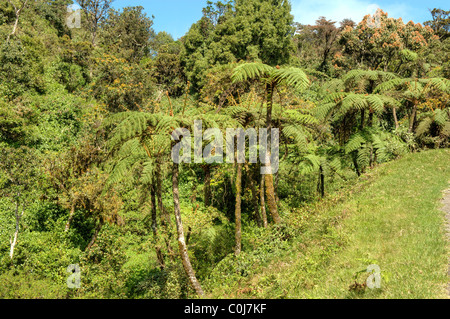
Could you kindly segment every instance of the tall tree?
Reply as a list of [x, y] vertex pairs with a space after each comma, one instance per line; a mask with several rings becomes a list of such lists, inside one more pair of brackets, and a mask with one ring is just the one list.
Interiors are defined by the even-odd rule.
[[290, 12], [291, 8], [289, 1], [279, 0], [236, 0], [231, 7], [228, 3], [220, 13], [220, 18], [206, 13], [212, 10], [204, 11], [204, 17], [194, 24], [183, 39], [185, 48], [183, 58], [189, 81], [193, 84], [192, 89], [198, 89], [202, 87], [203, 74], [208, 68], [218, 64], [222, 65], [241, 60], [247, 61], [257, 59], [271, 66], [282, 65], [287, 63], [293, 50], [292, 38], [294, 34], [293, 17]]
[[94, 47], [96, 46], [97, 35], [100, 24], [106, 17], [107, 13], [110, 8], [111, 4], [114, 0], [76, 0], [82, 9], [85, 14], [88, 21], [88, 28], [91, 33], [91, 42]]
[[[306, 74], [301, 69], [295, 68], [288, 68], [272, 67], [266, 64], [256, 62], [252, 63], [245, 63], [236, 67], [232, 75], [233, 82], [245, 81], [251, 79], [260, 79], [265, 85], [266, 107], [266, 124], [269, 135], [272, 128], [272, 114], [274, 95], [278, 86], [283, 85], [291, 86], [297, 89], [303, 89], [309, 86], [310, 82]], [[272, 217], [275, 223], [280, 223], [281, 219], [278, 213], [273, 180], [273, 174], [269, 172], [268, 174], [265, 174], [265, 185], [269, 209]], [[271, 146], [270, 137], [267, 144], [265, 164], [269, 171], [271, 170], [271, 156], [270, 152]]]
[[437, 8], [433, 8], [435, 9], [430, 10], [431, 16], [432, 14], [432, 19], [428, 21], [424, 22], [424, 25], [430, 26], [433, 30], [440, 38], [442, 41], [446, 39], [450, 36], [450, 10], [444, 10]]
[[339, 29], [335, 25], [335, 21], [328, 20], [324, 17], [320, 17], [316, 22], [316, 24], [312, 27], [316, 35], [320, 42], [320, 46], [322, 50], [322, 60], [319, 66], [319, 70], [324, 72], [328, 71], [328, 67], [329, 57], [333, 54], [332, 50], [337, 39], [339, 33]]
[[242, 163], [237, 163], [236, 181], [235, 185], [236, 189], [236, 193], [235, 214], [235, 251], [234, 251], [236, 256], [240, 254], [242, 249], [242, 245], [241, 241], [242, 235], [242, 231], [241, 208], [242, 185]]
[[33, 193], [39, 177], [39, 170], [36, 161], [36, 154], [32, 149], [22, 146], [18, 148], [2, 147], [0, 151], [0, 194], [5, 197], [10, 198], [14, 205], [15, 229], [14, 233], [10, 238], [10, 259], [13, 259], [15, 247], [17, 245], [21, 221], [25, 213], [27, 205], [30, 204], [34, 197]]
[[10, 38], [15, 35], [17, 30], [19, 19], [20, 16], [26, 6], [28, 2], [28, 0], [8, 0], [9, 3], [13, 8], [15, 16], [14, 25], [13, 23], [13, 28], [10, 34], [8, 34], [7, 41], [5, 42], [9, 42]]
[[102, 21], [102, 30], [101, 34], [102, 42], [109, 48], [115, 51], [120, 56], [131, 62], [138, 62], [143, 58], [148, 56], [150, 52], [150, 45], [151, 41], [155, 35], [155, 33], [152, 27], [153, 23], [152, 17], [147, 16], [142, 6], [126, 7], [121, 10], [109, 9], [107, 17]]
[[409, 113], [409, 119], [408, 132], [413, 134], [415, 127], [420, 103], [424, 102], [428, 98], [438, 94], [446, 93], [450, 93], [450, 82], [448, 79], [440, 78], [430, 78], [426, 79], [416, 78], [408, 78], [404, 79], [393, 79], [385, 82], [377, 86], [374, 91], [376, 93], [378, 92], [395, 91], [399, 97], [405, 100], [406, 102]]
[[394, 71], [398, 64], [398, 60], [403, 50], [408, 50], [416, 52], [427, 46], [438, 38], [429, 26], [424, 27], [411, 21], [405, 24], [401, 19], [389, 18], [387, 13], [380, 9], [373, 15], [366, 15], [360, 23], [354, 28], [347, 26], [343, 29], [339, 42], [344, 46], [343, 52], [348, 55], [348, 59], [353, 60], [352, 65], [368, 68], [372, 70], [376, 70], [380, 68], [385, 71]]

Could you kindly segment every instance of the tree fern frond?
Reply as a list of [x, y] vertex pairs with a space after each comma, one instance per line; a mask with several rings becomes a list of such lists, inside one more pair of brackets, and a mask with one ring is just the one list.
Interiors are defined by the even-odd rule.
[[366, 141], [366, 140], [362, 134], [363, 133], [359, 132], [351, 136], [349, 140], [345, 146], [345, 150], [346, 154], [348, 154], [359, 149]]
[[428, 117], [423, 118], [419, 123], [416, 130], [416, 136], [421, 136], [427, 133], [428, 133], [429, 130], [433, 122], [432, 118], [427, 116]]
[[118, 157], [123, 158], [130, 156], [137, 156], [144, 155], [146, 154], [142, 152], [142, 147], [138, 138], [134, 138], [125, 142], [121, 147], [118, 153]]
[[351, 93], [345, 97], [342, 101], [339, 110], [339, 114], [344, 115], [348, 113], [349, 111], [354, 110], [359, 110], [366, 109], [368, 106], [367, 100], [366, 100], [364, 95]]
[[319, 119], [322, 120], [326, 119], [332, 112], [335, 106], [335, 104], [334, 102], [331, 102], [327, 103], [321, 104], [314, 109], [315, 116]]
[[153, 160], [149, 160], [143, 163], [143, 167], [140, 179], [142, 183], [146, 184], [150, 184], [151, 183], [153, 179], [155, 166]]
[[358, 151], [357, 158], [357, 162], [360, 167], [365, 167], [369, 166], [371, 157], [371, 148], [367, 146], [362, 146]]
[[343, 99], [348, 95], [351, 93], [343, 92], [336, 92], [328, 95], [324, 98], [322, 102], [325, 103], [329, 103], [334, 102], [335, 104], [342, 100]]
[[369, 106], [370, 106], [375, 113], [381, 114], [384, 110], [384, 104], [383, 99], [379, 96], [374, 94], [372, 95], [368, 95], [366, 98], [367, 101]]
[[443, 127], [445, 124], [449, 119], [448, 113], [444, 110], [438, 109], [436, 109], [434, 113], [434, 120], [439, 127]]
[[410, 82], [412, 80], [410, 79], [406, 79], [396, 78], [391, 80], [390, 80], [380, 84], [374, 89], [374, 93], [379, 93], [391, 90], [401, 85], [404, 85]]
[[245, 63], [237, 66], [234, 70], [231, 78], [233, 83], [261, 77], [265, 75], [270, 74], [273, 69], [272, 67], [263, 63], [255, 62], [250, 63]]
[[287, 118], [289, 122], [305, 125], [317, 124], [318, 122], [317, 118], [310, 114], [306, 114], [298, 111], [299, 110], [287, 110], [283, 112], [283, 117]]
[[292, 67], [290, 68], [286, 68], [274, 69], [272, 72], [272, 77], [278, 82], [292, 87], [298, 90], [302, 90], [307, 88], [310, 84], [310, 81], [305, 73], [301, 69]]
[[113, 133], [112, 138], [108, 141], [107, 146], [112, 149], [123, 142], [134, 137], [141, 135], [148, 127], [147, 123], [153, 116], [152, 114], [139, 112], [126, 112], [125, 111], [126, 115], [123, 119], [115, 128], [112, 133]]
[[432, 78], [428, 79], [422, 79], [419, 81], [425, 84], [428, 84], [433, 87], [440, 91], [446, 92], [450, 92], [450, 80], [449, 80], [445, 78]]
[[447, 121], [441, 130], [441, 135], [445, 137], [450, 138], [450, 121]]

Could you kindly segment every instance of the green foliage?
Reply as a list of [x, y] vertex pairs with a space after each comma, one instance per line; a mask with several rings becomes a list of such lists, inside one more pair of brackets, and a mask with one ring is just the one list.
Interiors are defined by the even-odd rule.
[[204, 13], [204, 17], [191, 27], [184, 40], [185, 52], [183, 56], [187, 70], [187, 75], [194, 88], [202, 87], [201, 79], [206, 69], [217, 64], [226, 64], [243, 60], [258, 60], [272, 66], [285, 64], [289, 59], [289, 55], [293, 48], [291, 38], [294, 32], [292, 26], [293, 18], [290, 12], [290, 2], [282, 1], [252, 0], [250, 1], [236, 1], [233, 6], [225, 4], [216, 4], [219, 13], [212, 14], [212, 5]]
[[[357, 23], [345, 19], [339, 26], [322, 16], [311, 26], [294, 24], [289, 1], [265, 0], [208, 1], [201, 17], [181, 39], [175, 41], [167, 32], [153, 32], [153, 18], [146, 15], [143, 7], [110, 8], [110, 0], [78, 1], [83, 9], [81, 28], [68, 28], [66, 21], [68, 0], [28, 1], [12, 35], [16, 15], [11, 4], [0, 1], [0, 280], [1, 298], [196, 298], [196, 294], [180, 256], [177, 230], [183, 225], [188, 257], [207, 297], [260, 298], [313, 297], [322, 294], [336, 274], [342, 274], [331, 295], [352, 298], [379, 296], [366, 291], [363, 295], [348, 293], [348, 279], [359, 273], [361, 263], [386, 261], [359, 248], [354, 250], [356, 258], [348, 259], [340, 253], [363, 238], [378, 237], [373, 246], [384, 256], [391, 254], [385, 247], [396, 249], [396, 257], [419, 248], [433, 259], [443, 251], [434, 228], [424, 238], [431, 217], [433, 227], [440, 224], [430, 209], [419, 217], [411, 214], [417, 191], [392, 201], [391, 193], [424, 187], [416, 182], [424, 180], [437, 195], [438, 175], [447, 174], [444, 150], [413, 160], [407, 152], [450, 147], [449, 79], [447, 11], [433, 9], [429, 27], [392, 18], [380, 11], [380, 25], [374, 25], [370, 14]], [[171, 132], [180, 127], [193, 132], [194, 120], [202, 120], [202, 131], [216, 127], [225, 135], [227, 128], [265, 128], [268, 120], [280, 133], [280, 169], [273, 176], [274, 195], [282, 223], [274, 225], [263, 186], [259, 164], [243, 163], [240, 207], [236, 207], [236, 168], [233, 164], [184, 163], [173, 167]], [[81, 271], [81, 288], [67, 288], [68, 265], [79, 264]], [[235, 255], [236, 208], [241, 210], [242, 253]], [[363, 198], [359, 190], [370, 186], [375, 173], [387, 178], [376, 191]], [[396, 295], [389, 290], [397, 284], [395, 271], [382, 271], [395, 279], [381, 294]], [[397, 245], [386, 244], [386, 229], [397, 229], [392, 236]], [[345, 219], [372, 216], [370, 222], [361, 219], [345, 228]], [[330, 263], [335, 256], [345, 258], [339, 267]], [[178, 204], [173, 194], [179, 193], [180, 216], [173, 216]], [[401, 243], [404, 234], [415, 247]], [[428, 288], [428, 297], [437, 295], [434, 288]], [[426, 283], [435, 288], [437, 278]], [[409, 227], [420, 220], [420, 229]], [[404, 267], [406, 259], [393, 265]], [[404, 157], [403, 162], [386, 163]], [[265, 208], [267, 228], [262, 220]], [[414, 291], [412, 283], [405, 291]], [[18, 241], [12, 245], [16, 231]]]
[[91, 84], [93, 96], [104, 103], [110, 112], [119, 112], [127, 110], [138, 110], [144, 108], [148, 100], [152, 96], [153, 86], [148, 70], [144, 69], [133, 63], [129, 63], [124, 59], [108, 54], [104, 54], [96, 59], [96, 72], [97, 76]]
[[10, 100], [12, 100], [22, 94], [32, 86], [32, 80], [30, 74], [31, 67], [29, 63], [29, 60], [26, 55], [26, 50], [23, 44], [20, 40], [12, 40], [9, 42], [2, 42], [0, 49], [0, 75], [2, 79], [0, 86], [1, 95]]
[[118, 56], [123, 58], [130, 62], [138, 62], [149, 54], [150, 46], [150, 41], [154, 36], [154, 32], [152, 28], [153, 22], [151, 18], [147, 17], [142, 6], [126, 7], [121, 10], [109, 9], [107, 18], [102, 23], [102, 41], [105, 46], [111, 48]]

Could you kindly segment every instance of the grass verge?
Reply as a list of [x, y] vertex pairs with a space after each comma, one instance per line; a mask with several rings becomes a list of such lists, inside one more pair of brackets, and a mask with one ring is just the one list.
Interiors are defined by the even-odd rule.
[[[288, 226], [297, 228], [301, 234], [291, 241], [290, 246], [284, 253], [252, 265], [252, 270], [235, 284], [217, 285], [211, 290], [209, 297], [242, 298], [340, 298], [381, 298], [385, 299], [424, 298], [448, 298], [446, 288], [448, 280], [448, 241], [445, 229], [445, 215], [439, 208], [439, 200], [450, 182], [450, 150], [434, 150], [408, 155], [396, 161], [381, 165], [361, 177], [353, 187], [315, 204], [300, 208], [287, 214]], [[371, 289], [364, 287], [368, 274], [365, 269], [372, 264], [378, 265], [381, 270], [381, 289]]]

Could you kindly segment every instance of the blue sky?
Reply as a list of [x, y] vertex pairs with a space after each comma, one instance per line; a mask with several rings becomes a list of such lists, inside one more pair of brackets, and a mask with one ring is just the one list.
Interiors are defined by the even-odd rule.
[[[388, 12], [389, 16], [397, 18], [401, 17], [406, 23], [410, 20], [421, 23], [432, 18], [428, 9], [441, 8], [445, 10], [449, 10], [450, 6], [446, 0], [432, 0], [428, 1], [420, 0], [307, 0], [291, 0], [292, 12], [296, 21], [305, 24], [312, 24], [320, 16], [324, 16], [335, 21], [340, 21], [345, 18], [350, 18], [357, 22], [359, 22], [365, 14], [374, 13], [378, 7]], [[116, 8], [121, 8], [127, 6], [143, 6], [148, 16], [155, 16], [153, 28], [156, 32], [165, 31], [171, 34], [176, 39], [184, 35], [189, 29], [191, 25], [201, 18], [202, 14], [202, 9], [206, 4], [207, 0], [115, 0], [112, 5]]]

